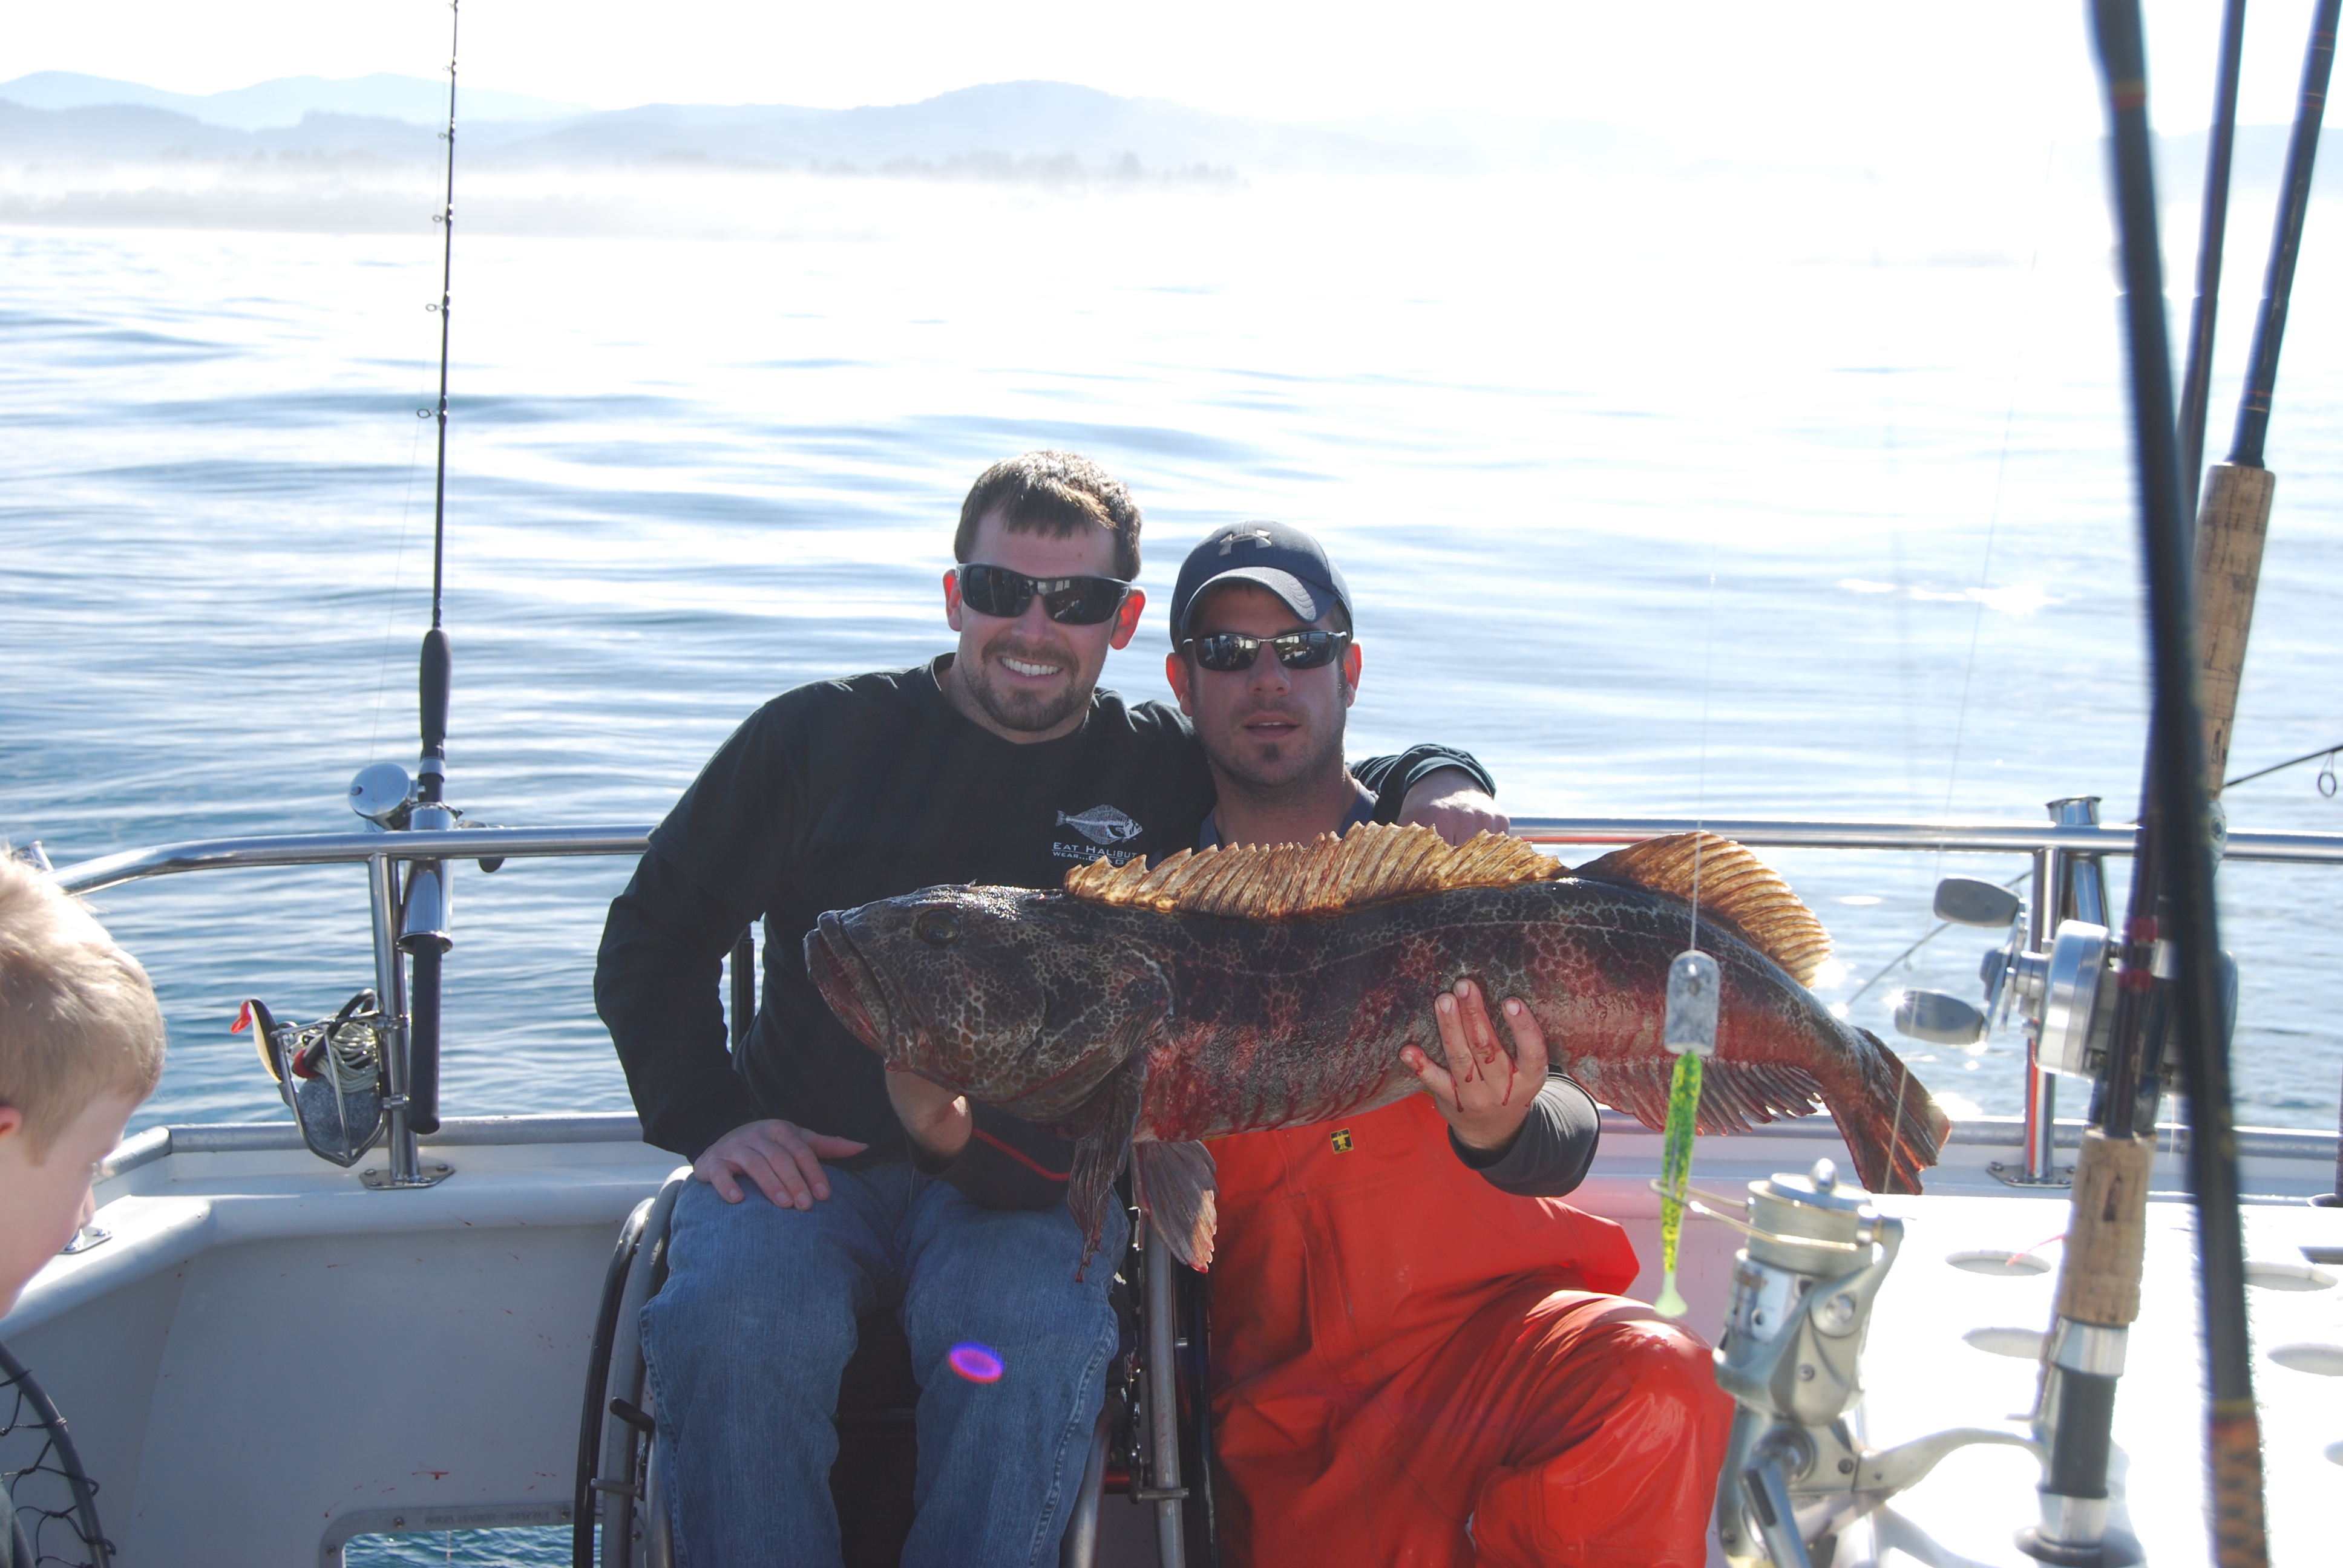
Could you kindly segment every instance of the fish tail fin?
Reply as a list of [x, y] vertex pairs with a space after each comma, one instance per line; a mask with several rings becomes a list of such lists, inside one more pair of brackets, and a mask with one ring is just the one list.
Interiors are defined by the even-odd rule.
[[1216, 1184], [1214, 1161], [1210, 1151], [1199, 1141], [1162, 1142], [1149, 1141], [1133, 1144], [1134, 1192], [1143, 1215], [1153, 1224], [1176, 1259], [1201, 1272], [1208, 1269], [1212, 1257], [1216, 1219]]
[[1919, 1194], [1921, 1171], [1936, 1163], [1951, 1122], [1926, 1089], [1883, 1040], [1866, 1030], [1854, 1030], [1867, 1046], [1863, 1081], [1855, 1095], [1829, 1099], [1833, 1114], [1854, 1158], [1864, 1187], [1875, 1193]]

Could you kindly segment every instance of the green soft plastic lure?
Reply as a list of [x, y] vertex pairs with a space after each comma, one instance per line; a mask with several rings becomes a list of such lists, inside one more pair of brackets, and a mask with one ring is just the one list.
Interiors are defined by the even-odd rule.
[[1721, 982], [1720, 968], [1712, 957], [1694, 949], [1680, 954], [1670, 966], [1664, 1044], [1675, 1057], [1664, 1136], [1664, 1164], [1661, 1200], [1663, 1282], [1654, 1308], [1666, 1317], [1681, 1317], [1689, 1309], [1677, 1288], [1679, 1246], [1701, 1098], [1704, 1059], [1715, 1053]]
[[1688, 1183], [1704, 1071], [1702, 1056], [1697, 1050], [1686, 1050], [1677, 1056], [1674, 1069], [1664, 1134], [1661, 1227], [1664, 1272], [1661, 1290], [1654, 1305], [1664, 1316], [1681, 1317], [1688, 1309], [1677, 1288], [1676, 1277], [1685, 1190]]

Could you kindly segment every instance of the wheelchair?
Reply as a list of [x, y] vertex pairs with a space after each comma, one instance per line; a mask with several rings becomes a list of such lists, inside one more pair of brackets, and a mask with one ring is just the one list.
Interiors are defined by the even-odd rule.
[[[1153, 1512], [1152, 1553], [1123, 1552], [1118, 1563], [1152, 1562], [1153, 1568], [1217, 1568], [1217, 1535], [1212, 1496], [1209, 1394], [1207, 1277], [1178, 1265], [1161, 1240], [1133, 1212], [1131, 1237], [1110, 1292], [1122, 1332], [1070, 1524], [1061, 1545], [1060, 1568], [1101, 1568], [1102, 1511], [1116, 1492]], [[669, 1220], [690, 1169], [685, 1166], [634, 1210], [621, 1228], [605, 1280], [587, 1370], [573, 1505], [572, 1568], [672, 1568], [673, 1555], [656, 1442], [658, 1412], [649, 1393], [639, 1329], [642, 1307], [665, 1282]], [[863, 1317], [858, 1350], [844, 1372], [836, 1415], [840, 1444], [830, 1484], [840, 1520], [846, 1568], [896, 1568], [911, 1523], [916, 1452], [913, 1410], [919, 1395], [908, 1343], [891, 1311]]]

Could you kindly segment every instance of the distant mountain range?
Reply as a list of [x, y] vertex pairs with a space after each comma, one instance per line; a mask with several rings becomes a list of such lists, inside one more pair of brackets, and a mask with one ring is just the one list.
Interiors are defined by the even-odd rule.
[[[1604, 122], [1462, 113], [1377, 116], [1322, 126], [1294, 126], [1230, 116], [1060, 83], [1020, 82], [973, 86], [908, 105], [829, 110], [789, 106], [655, 105], [611, 112], [467, 87], [458, 100], [466, 156], [488, 166], [671, 162], [841, 170], [1011, 171], [1071, 164], [1086, 169], [1191, 173], [1269, 170], [1463, 172], [1473, 168], [1559, 165], [1614, 166], [1668, 158], [1666, 143]], [[297, 76], [200, 98], [95, 77], [47, 71], [0, 85], [0, 163], [64, 160], [246, 160], [258, 155], [427, 160], [441, 156], [435, 127], [445, 120], [445, 85], [386, 75], [342, 81]]]
[[[201, 95], [175, 93], [130, 82], [67, 72], [44, 71], [0, 83], [0, 98], [32, 109], [60, 110], [126, 106], [165, 110], [212, 126], [248, 130], [294, 126], [308, 113], [381, 117], [421, 125], [445, 126], [448, 90], [445, 81], [384, 74], [337, 80], [310, 75], [279, 78], [236, 90]], [[458, 105], [466, 121], [551, 121], [594, 113], [588, 106], [465, 85]]]
[[[912, 104], [835, 110], [783, 106], [654, 105], [613, 111], [468, 85], [458, 103], [466, 162], [476, 170], [651, 165], [1053, 179], [1071, 176], [1211, 177], [1283, 172], [1459, 174], [1491, 169], [1563, 168], [1651, 173], [1721, 164], [1688, 156], [1660, 139], [1609, 122], [1458, 111], [1383, 115], [1308, 126], [1249, 119], [1056, 82], [1025, 81], [968, 87]], [[418, 169], [444, 156], [445, 83], [387, 74], [340, 80], [290, 76], [212, 95], [190, 95], [71, 72], [39, 72], [0, 84], [0, 166], [178, 164], [307, 166], [367, 161]], [[2246, 189], [2273, 184], [2282, 164], [2286, 126], [2239, 127], [2236, 181]], [[2159, 138], [2167, 197], [2192, 196], [2203, 164], [2205, 135]], [[2320, 160], [2318, 187], [2343, 190], [2343, 159]], [[2078, 177], [2097, 179], [2094, 158], [2075, 159]]]

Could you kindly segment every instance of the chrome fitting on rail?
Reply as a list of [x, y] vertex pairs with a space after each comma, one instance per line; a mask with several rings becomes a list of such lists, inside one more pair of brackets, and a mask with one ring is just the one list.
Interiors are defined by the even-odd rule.
[[[2054, 1164], [2056, 1078], [2097, 1079], [2109, 1048], [2123, 977], [2122, 945], [2110, 929], [2105, 873], [2097, 855], [2048, 847], [2035, 851], [2030, 899], [2006, 888], [1966, 878], [1947, 878], [1937, 886], [1933, 910], [1943, 922], [2003, 930], [2004, 941], [1985, 955], [1981, 966], [1982, 1006], [1942, 991], [1907, 991], [1898, 1001], [1893, 1019], [1899, 1032], [1935, 1044], [1974, 1047], [2015, 1016], [2026, 1033], [2026, 1059], [2025, 1158], [2021, 1165], [1990, 1167], [2004, 1182], [2021, 1187], [2066, 1187], [2072, 1171]], [[2152, 1122], [2157, 1092], [2170, 1086], [2159, 1014], [2151, 1030], [2142, 1120]], [[2049, 816], [2063, 829], [2097, 829], [2097, 798], [2081, 797], [2048, 802]], [[2234, 1014], [2234, 966], [2226, 960], [2229, 1008]]]

